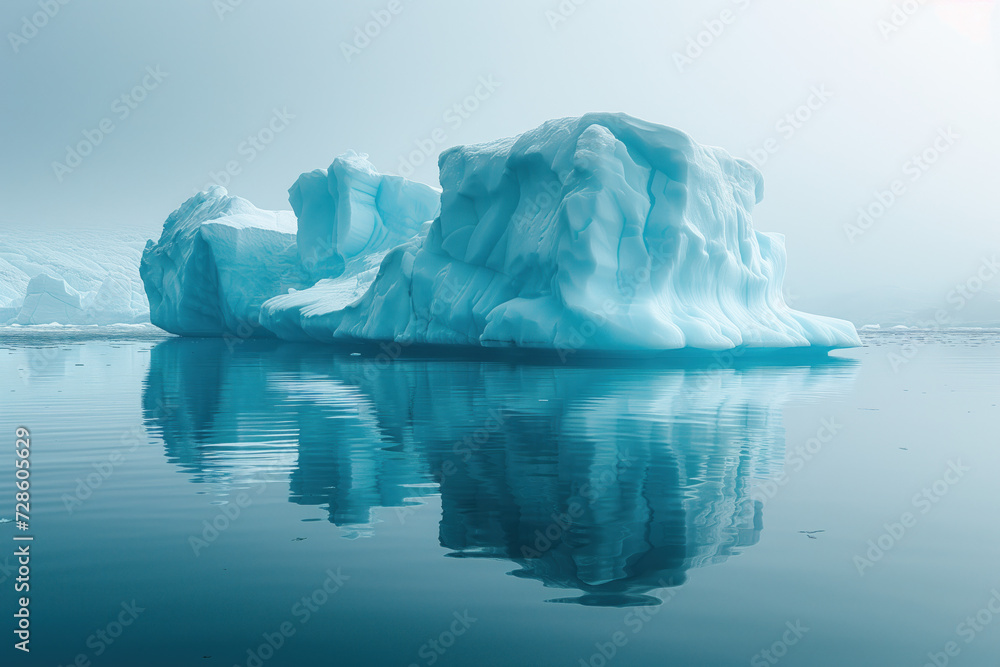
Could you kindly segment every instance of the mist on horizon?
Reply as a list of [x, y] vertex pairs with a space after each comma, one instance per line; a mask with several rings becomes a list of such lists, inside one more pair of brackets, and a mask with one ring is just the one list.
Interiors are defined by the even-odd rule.
[[111, 0], [97, 5], [56, 0], [13, 0], [0, 9], [4, 129], [0, 229], [5, 248], [21, 237], [97, 229], [157, 236], [166, 216], [194, 193], [215, 183], [265, 209], [289, 209], [286, 192], [300, 173], [327, 166], [347, 149], [366, 153], [379, 169], [437, 186], [437, 155], [446, 148], [520, 134], [549, 119], [613, 110], [679, 129], [757, 165], [765, 176], [765, 197], [754, 217], [756, 229], [785, 234], [789, 260], [786, 292], [791, 305], [859, 323], [966, 325], [1000, 324], [1000, 270], [994, 254], [1000, 240], [992, 194], [1000, 136], [995, 120], [1000, 96], [1000, 30], [996, 0], [928, 1], [909, 14], [901, 2], [846, 0], [831, 7], [781, 1], [717, 0], [707, 5], [639, 0], [611, 4], [592, 0], [537, 3], [519, 0], [485, 8], [448, 0], [429, 6], [402, 0], [386, 0], [336, 7], [314, 0], [294, 0], [278, 6], [238, 0], [179, 0], [168, 5]]

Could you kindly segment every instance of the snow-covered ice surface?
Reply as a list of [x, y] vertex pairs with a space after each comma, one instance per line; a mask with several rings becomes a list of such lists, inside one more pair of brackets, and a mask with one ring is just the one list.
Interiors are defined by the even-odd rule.
[[31, 232], [5, 231], [0, 238], [0, 324], [40, 325], [53, 323], [83, 325], [140, 324], [149, 322], [149, 307], [137, 268], [146, 238], [134, 233], [86, 231], [58, 232], [43, 235]]
[[[378, 251], [352, 259], [346, 264], [343, 273], [338, 278], [321, 279], [311, 288], [275, 297], [264, 304], [259, 319], [260, 325], [283, 339], [305, 341], [330, 339], [330, 328], [341, 322], [347, 309], [364, 301], [381, 270], [392, 270], [396, 258], [405, 256], [405, 250], [398, 248], [393, 251], [393, 258], [386, 262], [389, 251]], [[396, 334], [392, 323], [372, 320], [365, 323], [367, 328], [358, 338], [372, 340], [392, 340]], [[400, 248], [415, 250], [424, 239], [422, 234]], [[407, 284], [398, 284], [395, 289], [407, 289]], [[392, 292], [393, 285], [384, 285]], [[406, 297], [397, 294], [397, 299]]]
[[619, 114], [595, 114], [549, 122], [519, 137], [447, 150], [441, 157], [440, 214], [435, 189], [377, 173], [362, 155], [344, 154], [327, 170], [304, 174], [289, 192], [295, 215], [260, 211], [244, 200], [228, 197], [221, 188], [194, 197], [169, 218], [159, 243], [150, 245], [144, 254], [142, 275], [149, 293], [153, 323], [173, 332], [192, 335], [266, 335], [327, 342], [393, 342], [401, 344], [629, 352], [695, 350], [843, 348], [861, 344], [852, 323], [791, 310], [781, 294], [786, 262], [783, 237], [754, 230], [751, 213], [763, 195], [762, 176], [754, 166], [719, 149], [699, 145], [682, 132]]

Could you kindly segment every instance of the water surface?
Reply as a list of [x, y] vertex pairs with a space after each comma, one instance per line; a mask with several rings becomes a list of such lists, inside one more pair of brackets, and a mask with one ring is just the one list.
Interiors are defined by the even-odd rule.
[[[176, 339], [124, 332], [112, 340], [68, 331], [43, 337], [0, 335], [2, 424], [12, 451], [16, 425], [31, 428], [33, 441], [32, 665], [69, 665], [81, 655], [95, 665], [754, 665], [922, 665], [955, 641], [950, 664], [987, 665], [998, 655], [1000, 631], [981, 614], [1000, 585], [997, 493], [1000, 347], [994, 332], [868, 334], [868, 346], [823, 363], [768, 365], [722, 357], [701, 365], [509, 363], [455, 359], [391, 359], [376, 353], [354, 356], [321, 347], [274, 343]], [[116, 638], [103, 634], [125, 610], [136, 618]], [[13, 606], [8, 561], [1, 559], [6, 617]], [[3, 466], [0, 493], [13, 493], [13, 466]], [[14, 526], [1, 524], [0, 539], [11, 545]], [[959, 625], [980, 613], [977, 632]], [[5, 655], [24, 664], [7, 642]]]

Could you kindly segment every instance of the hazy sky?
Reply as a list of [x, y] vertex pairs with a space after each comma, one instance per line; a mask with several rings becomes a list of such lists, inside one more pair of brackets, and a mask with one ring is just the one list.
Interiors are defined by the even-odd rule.
[[[905, 288], [921, 293], [928, 304], [947, 305], [950, 289], [974, 276], [1000, 246], [996, 192], [1000, 187], [1000, 17], [996, 0], [834, 0], [826, 3], [797, 0], [590, 0], [423, 1], [217, 0], [5, 0], [1, 10], [0, 76], [2, 121], [0, 148], [0, 229], [128, 228], [154, 235], [168, 214], [194, 192], [234, 166], [229, 190], [265, 208], [288, 208], [286, 191], [300, 172], [326, 166], [347, 148], [365, 152], [383, 172], [398, 173], [420, 142], [434, 151], [413, 177], [437, 185], [436, 154], [446, 147], [518, 134], [548, 119], [594, 111], [621, 111], [687, 131], [697, 140], [763, 163], [767, 195], [755, 218], [758, 229], [787, 234], [790, 293], [804, 305], [823, 295]], [[848, 234], [861, 206], [879, 212], [879, 198], [888, 204], [883, 216]], [[478, 92], [477, 110], [459, 115], [452, 107]], [[66, 155], [82, 142], [83, 156]], [[1000, 290], [999, 276], [985, 289]], [[445, 142], [430, 139], [441, 128]]]

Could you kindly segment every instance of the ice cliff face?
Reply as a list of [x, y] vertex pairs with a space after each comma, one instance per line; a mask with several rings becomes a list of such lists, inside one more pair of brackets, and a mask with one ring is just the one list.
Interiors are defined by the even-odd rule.
[[148, 242], [139, 269], [149, 298], [151, 322], [170, 332], [190, 336], [219, 336], [227, 333], [244, 337], [270, 335], [257, 324], [260, 307], [267, 299], [295, 287], [303, 287], [306, 280], [296, 254], [296, 219], [291, 213], [260, 210], [244, 199], [229, 196], [224, 188], [215, 187], [191, 198], [168, 218], [158, 243]]
[[344, 273], [347, 263], [359, 257], [386, 250], [405, 242], [418, 234], [423, 223], [436, 217], [440, 210], [440, 192], [397, 176], [384, 176], [378, 173], [365, 157], [350, 151], [335, 160], [328, 171], [318, 170], [301, 175], [289, 192], [289, 199], [298, 221], [297, 245], [303, 267], [317, 279], [338, 277]]
[[[414, 251], [423, 241], [430, 221], [440, 214], [440, 191], [399, 177], [380, 175], [364, 156], [349, 152], [337, 158], [328, 171], [317, 170], [301, 176], [290, 190], [290, 200], [298, 220], [298, 248], [302, 266], [317, 283], [308, 289], [276, 297], [265, 304], [260, 316], [260, 325], [282, 338], [293, 340], [330, 340], [331, 318], [339, 324], [342, 311], [365, 297], [383, 264], [393, 265], [386, 257], [394, 248], [409, 248]], [[395, 330], [392, 323], [373, 319], [356, 325], [356, 339], [391, 340]], [[383, 291], [393, 294], [392, 303], [399, 303], [408, 297], [397, 292], [407, 286], [383, 285]]]
[[36, 236], [31, 230], [6, 232], [0, 238], [0, 324], [41, 325], [56, 323], [69, 325], [138, 324], [149, 322], [148, 306], [138, 268], [144, 240], [136, 234], [87, 231], [59, 232]]
[[[233, 331], [233, 322], [244, 321], [286, 339], [613, 351], [758, 348], [838, 348], [860, 344], [852, 324], [790, 310], [781, 295], [786, 260], [782, 237], [754, 231], [751, 212], [762, 196], [762, 176], [753, 166], [718, 149], [701, 146], [681, 132], [622, 115], [596, 114], [550, 122], [517, 138], [447, 150], [440, 158], [442, 194], [425, 186], [378, 174], [363, 157], [353, 153], [338, 158], [329, 171], [304, 174], [290, 191], [298, 232], [289, 217], [247, 209], [225, 252], [230, 278], [220, 282], [218, 253], [204, 228], [232, 225], [233, 210], [252, 206], [211, 192], [187, 203], [168, 220], [161, 243], [148, 247], [142, 263], [155, 324], [179, 333], [218, 335]], [[257, 245], [241, 241], [256, 230], [272, 229], [279, 218], [284, 240]], [[160, 298], [163, 291], [178, 292], [186, 297]]]

